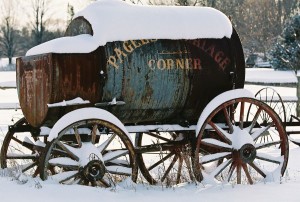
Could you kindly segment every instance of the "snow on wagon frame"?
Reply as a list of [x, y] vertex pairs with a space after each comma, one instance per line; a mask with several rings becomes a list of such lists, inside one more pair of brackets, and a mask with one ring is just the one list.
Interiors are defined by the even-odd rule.
[[[43, 179], [51, 178], [63, 184], [79, 184], [106, 187], [114, 186], [129, 176], [136, 182], [138, 168], [149, 183], [170, 186], [183, 182], [198, 180], [202, 182], [219, 183], [255, 184], [270, 178], [277, 179], [285, 172], [288, 156], [288, 143], [284, 128], [277, 114], [263, 102], [257, 100], [244, 90], [245, 66], [242, 47], [238, 35], [225, 15], [213, 8], [185, 7], [164, 7], [131, 5], [121, 1], [104, 0], [93, 3], [77, 15], [67, 28], [65, 37], [51, 41], [31, 49], [26, 56], [17, 59], [17, 82], [20, 104], [25, 117], [11, 127], [5, 138], [1, 152], [1, 166], [13, 168], [17, 163], [24, 173], [38, 175]], [[87, 102], [70, 102], [77, 97]]]

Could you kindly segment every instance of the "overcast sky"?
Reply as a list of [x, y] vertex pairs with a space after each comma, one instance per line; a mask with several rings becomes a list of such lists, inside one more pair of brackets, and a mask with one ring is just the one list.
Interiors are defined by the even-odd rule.
[[[46, 14], [47, 14], [47, 18], [49, 18], [54, 21], [58, 19], [67, 20], [67, 7], [68, 3], [74, 6], [75, 13], [82, 9], [87, 5], [89, 4], [90, 0], [48, 0], [48, 6], [49, 8]], [[29, 17], [32, 13], [32, 0], [0, 0], [0, 16], [4, 13], [3, 10], [4, 9], [3, 5], [4, 5], [8, 6], [9, 2], [15, 1], [14, 8], [14, 12], [16, 17], [17, 23], [19, 26], [23, 26], [29, 23]]]

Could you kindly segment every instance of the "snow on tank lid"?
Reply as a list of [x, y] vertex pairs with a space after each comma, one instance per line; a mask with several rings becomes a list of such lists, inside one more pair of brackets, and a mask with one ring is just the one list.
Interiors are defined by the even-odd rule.
[[74, 18], [83, 17], [91, 24], [93, 31], [93, 36], [89, 35], [81, 35], [70, 37], [62, 37], [40, 45], [35, 47], [28, 51], [26, 55], [33, 55], [51, 52], [56, 53], [85, 53], [92, 52], [100, 46], [104, 45], [108, 42], [144, 39], [185, 39], [208, 38], [221, 38], [225, 37], [230, 38], [232, 34], [232, 26], [230, 21], [226, 15], [216, 9], [208, 7], [184, 6], [147, 6], [130, 4], [120, 0], [100, 0], [91, 4], [74, 16]]

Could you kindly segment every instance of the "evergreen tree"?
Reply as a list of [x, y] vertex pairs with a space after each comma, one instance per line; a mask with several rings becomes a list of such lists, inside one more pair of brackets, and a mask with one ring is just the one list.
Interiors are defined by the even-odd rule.
[[272, 60], [272, 65], [273, 65], [275, 69], [285, 69], [294, 70], [296, 74], [297, 72], [300, 68], [300, 15], [296, 15], [287, 23], [282, 33], [278, 38], [276, 43], [275, 46], [271, 52]]

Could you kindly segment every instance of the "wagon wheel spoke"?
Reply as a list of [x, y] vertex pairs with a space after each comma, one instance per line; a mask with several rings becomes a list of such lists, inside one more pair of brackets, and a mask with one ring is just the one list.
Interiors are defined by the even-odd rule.
[[78, 147], [81, 147], [82, 145], [80, 134], [79, 135], [78, 128], [77, 127], [73, 127], [74, 132], [76, 140], [78, 144]]
[[132, 169], [131, 168], [127, 168], [122, 166], [107, 166], [106, 168], [109, 173], [113, 174], [117, 174], [121, 175], [130, 176], [132, 172]]
[[243, 169], [245, 173], [248, 180], [249, 184], [253, 184], [253, 181], [250, 174], [248, 169], [247, 164], [243, 163], [242, 166]]
[[215, 161], [217, 161], [221, 160], [225, 158], [228, 159], [232, 157], [232, 156], [231, 152], [219, 152], [221, 153], [213, 154], [209, 154], [202, 157], [201, 156], [200, 162], [202, 165], [205, 164]]
[[192, 168], [189, 158], [186, 156], [182, 157], [184, 158], [184, 161], [187, 167], [188, 172], [191, 180], [194, 181], [195, 180], [194, 176], [192, 172]]
[[[226, 143], [230, 145], [232, 143], [228, 133], [224, 130], [211, 121], [210, 120], [209, 124], [217, 133]], [[233, 129], [234, 128], [230, 129], [233, 133]]]
[[89, 181], [85, 179], [83, 179], [81, 178], [78, 182], [79, 185], [88, 185], [89, 183]]
[[220, 173], [224, 171], [226, 167], [227, 168], [232, 162], [232, 159], [229, 159], [225, 161], [218, 166], [216, 168], [212, 173], [211, 175], [215, 177], [219, 175], [220, 175]]
[[241, 104], [240, 110], [239, 125], [240, 129], [243, 129], [244, 116], [245, 110], [244, 112], [245, 108], [245, 102], [241, 102], [240, 104]]
[[201, 141], [201, 142], [203, 145], [217, 149], [221, 149], [223, 151], [231, 151], [232, 147], [230, 145], [215, 139], [211, 138], [206, 138]]
[[38, 166], [38, 162], [35, 162], [26, 167], [22, 169], [22, 173], [23, 173], [29, 170], [30, 169], [36, 167], [34, 166]]
[[54, 167], [55, 166], [56, 166], [69, 169], [71, 170], [75, 170], [79, 168], [79, 164], [78, 162], [73, 160], [74, 159], [63, 157], [56, 157], [58, 158], [53, 158], [49, 160], [49, 164]]
[[91, 184], [92, 187], [97, 187], [98, 185], [99, 184], [95, 181], [92, 181]]
[[65, 151], [73, 160], [78, 161], [79, 161], [79, 157], [76, 155], [74, 151], [75, 151], [75, 148], [72, 147], [63, 143], [60, 141], [59, 142], [58, 140], [57, 145]]
[[252, 133], [252, 131], [257, 122], [257, 121], [262, 110], [263, 109], [259, 107], [257, 110], [255, 115], [253, 119], [249, 129], [249, 133]]
[[20, 155], [10, 154], [11, 153], [7, 154], [6, 159], [20, 159], [24, 160], [26, 159], [35, 160], [37, 157], [37, 155], [29, 155], [23, 154], [25, 155]]
[[174, 165], [176, 162], [178, 158], [178, 157], [179, 156], [175, 155], [171, 163], [168, 167], [163, 176], [161, 179], [162, 182], [165, 181], [166, 178], [171, 170], [174, 166]]
[[99, 146], [98, 145], [98, 150], [102, 153], [106, 148], [107, 150], [107, 148], [112, 141], [113, 141], [116, 136], [116, 134], [112, 134], [114, 135], [110, 135], [112, 136], [103, 143]]
[[117, 151], [113, 151], [106, 153], [107, 154], [103, 155], [103, 159], [105, 163], [118, 158], [125, 155], [129, 153], [128, 150], [115, 150]]
[[257, 150], [265, 148], [272, 146], [274, 146], [280, 144], [281, 144], [281, 140], [277, 141], [264, 143], [261, 144], [256, 146], [256, 148]]
[[236, 164], [232, 163], [228, 172], [227, 181], [228, 183], [230, 181], [233, 173], [236, 168]]
[[106, 188], [110, 187], [110, 184], [104, 179], [100, 179], [99, 182]]
[[176, 154], [173, 152], [169, 154], [162, 158], [158, 161], [149, 167], [148, 168], [149, 171], [153, 169], [164, 162], [165, 161], [170, 158], [174, 155]]
[[253, 168], [264, 178], [266, 177], [266, 174], [253, 162], [249, 163], [249, 165]]
[[106, 166], [120, 166], [130, 168], [131, 166], [127, 160], [123, 160], [117, 159], [116, 160], [112, 160], [108, 162], [105, 163]]
[[15, 137], [10, 138], [22, 146], [32, 151], [33, 152], [34, 152], [33, 145], [29, 144], [25, 144], [20, 140]]
[[167, 142], [171, 141], [172, 140], [163, 137], [152, 132], [150, 132], [146, 134], [148, 134], [148, 135], [156, 138]]
[[266, 126], [263, 127], [256, 131], [251, 135], [254, 141], [255, 141], [262, 135], [271, 128], [274, 124], [274, 122], [272, 122]]
[[270, 155], [264, 154], [257, 154], [256, 158], [261, 160], [264, 161], [265, 161], [276, 164], [280, 164], [282, 163], [281, 160], [282, 162], [282, 157], [274, 157]]
[[229, 127], [229, 131], [231, 135], [233, 131], [233, 125], [230, 117], [228, 112], [226, 108], [223, 108], [223, 112], [226, 119], [226, 122]]
[[92, 134], [91, 132], [92, 136], [92, 140], [91, 140], [94, 145], [96, 142], [97, 133], [98, 129], [98, 125], [96, 124], [95, 124], [92, 129]]
[[77, 171], [76, 173], [69, 176], [59, 181], [59, 183], [63, 183], [68, 181], [73, 178], [77, 177], [79, 174]]
[[182, 170], [183, 163], [183, 159], [180, 155], [179, 157], [179, 161], [177, 174], [176, 183], [179, 184], [180, 183], [180, 179]]
[[241, 184], [241, 165], [239, 164], [238, 163], [236, 168], [237, 176], [237, 184]]
[[57, 148], [53, 148], [53, 152], [54, 156], [62, 156], [69, 157], [69, 154], [65, 151], [60, 148], [56, 147]]
[[59, 173], [56, 171], [54, 175], [53, 174], [51, 178], [54, 180], [59, 181], [57, 182], [63, 181], [67, 181], [73, 178], [74, 178], [74, 176], [78, 175], [78, 171], [67, 171], [60, 173]]

